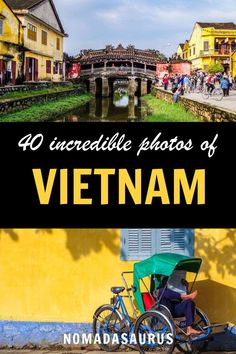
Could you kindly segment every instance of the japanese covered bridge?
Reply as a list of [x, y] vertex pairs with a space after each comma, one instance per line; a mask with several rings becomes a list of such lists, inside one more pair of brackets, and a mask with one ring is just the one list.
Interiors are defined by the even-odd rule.
[[81, 71], [80, 76], [85, 81], [90, 92], [95, 95], [99, 95], [105, 97], [112, 96], [114, 91], [114, 82], [127, 80], [128, 90], [130, 97], [136, 94], [140, 95], [144, 95], [150, 92], [152, 83], [156, 75], [156, 64], [163, 61], [163, 57], [158, 51], [152, 50], [140, 50], [131, 45], [125, 48], [120, 44], [115, 48], [112, 46], [108, 46], [104, 49], [98, 50], [84, 50], [75, 58], [80, 62]]

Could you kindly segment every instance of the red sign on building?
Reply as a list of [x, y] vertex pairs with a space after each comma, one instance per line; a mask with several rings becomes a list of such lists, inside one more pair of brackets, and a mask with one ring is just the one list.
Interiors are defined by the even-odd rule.
[[191, 71], [191, 64], [187, 62], [184, 62], [180, 63], [167, 63], [165, 64], [161, 63], [156, 65], [156, 74], [158, 77], [162, 77], [166, 74], [168, 75], [172, 74], [185, 75], [190, 75]]
[[81, 72], [81, 67], [79, 63], [73, 63], [69, 69], [68, 70], [67, 75], [68, 79], [74, 79], [79, 77]]

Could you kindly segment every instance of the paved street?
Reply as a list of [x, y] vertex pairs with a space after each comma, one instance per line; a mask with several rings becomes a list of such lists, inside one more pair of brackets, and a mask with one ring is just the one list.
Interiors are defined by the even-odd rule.
[[232, 91], [230, 91], [230, 95], [229, 97], [225, 97], [221, 100], [223, 101], [217, 101], [211, 98], [207, 99], [203, 99], [202, 95], [201, 93], [197, 93], [185, 94], [185, 97], [188, 98], [201, 102], [203, 102], [211, 105], [216, 106], [220, 108], [236, 112], [236, 90]]

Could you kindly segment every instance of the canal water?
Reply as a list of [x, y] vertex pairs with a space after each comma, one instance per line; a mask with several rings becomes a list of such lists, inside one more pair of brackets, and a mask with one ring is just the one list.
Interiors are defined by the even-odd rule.
[[62, 122], [93, 122], [97, 121], [104, 122], [109, 122], [142, 121], [144, 117], [148, 115], [148, 110], [147, 105], [138, 98], [139, 97], [130, 98], [126, 95], [114, 95], [114, 97], [106, 98], [97, 98], [92, 100], [86, 104], [72, 111], [67, 114], [57, 118], [55, 121]]

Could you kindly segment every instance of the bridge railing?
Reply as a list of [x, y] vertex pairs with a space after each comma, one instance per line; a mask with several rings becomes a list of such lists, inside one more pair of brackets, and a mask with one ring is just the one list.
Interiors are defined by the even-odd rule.
[[140, 73], [145, 73], [148, 75], [155, 76], [156, 74], [156, 72], [152, 70], [147, 69], [146, 72], [144, 68], [140, 68], [134, 67], [132, 73], [132, 68], [130, 67], [107, 67], [106, 69], [104, 68], [94, 68], [93, 70], [91, 69], [82, 69], [81, 72], [81, 76], [86, 76], [94, 74], [98, 74], [105, 73], [103, 74], [109, 73], [107, 74], [114, 73], [115, 73], [120, 76], [125, 75], [125, 76], [130, 75], [134, 75]]

